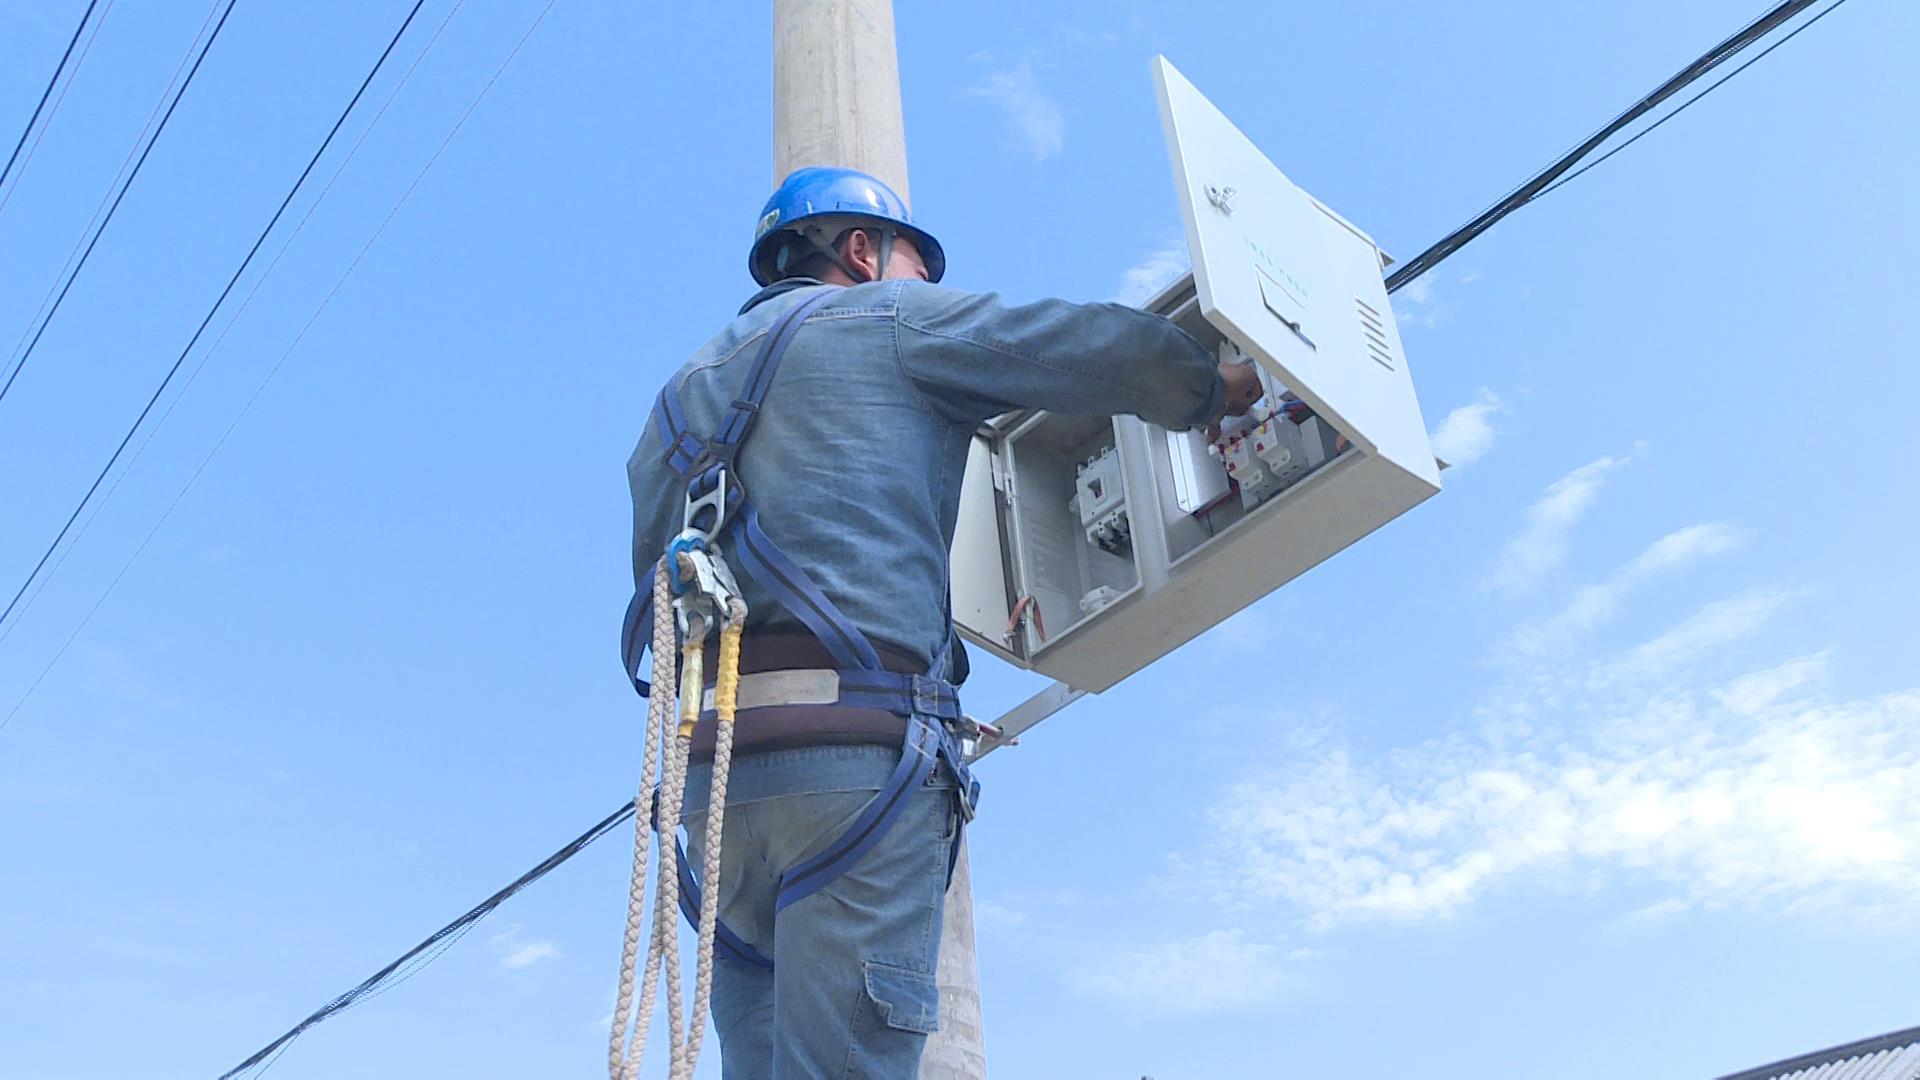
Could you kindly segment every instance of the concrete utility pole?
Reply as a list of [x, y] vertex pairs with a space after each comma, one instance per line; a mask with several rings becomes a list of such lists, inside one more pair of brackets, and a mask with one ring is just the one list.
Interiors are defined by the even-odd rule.
[[794, 169], [807, 166], [835, 166], [856, 168], [880, 178], [910, 203], [893, 15], [891, 0], [773, 0], [774, 163], [776, 183]]
[[[859, 169], [880, 178], [906, 199], [910, 198], [891, 0], [773, 0], [775, 184], [796, 167], [837, 166]], [[986, 1072], [967, 851], [963, 848], [948, 894], [938, 965], [940, 1001], [939, 1032], [930, 1039], [919, 1074], [922, 1080], [984, 1080]]]

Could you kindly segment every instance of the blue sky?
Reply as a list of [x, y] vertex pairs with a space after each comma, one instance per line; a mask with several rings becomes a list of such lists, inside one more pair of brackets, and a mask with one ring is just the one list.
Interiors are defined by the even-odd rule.
[[[1909, 193], [1920, 99], [1909, 56], [1920, 18], [1910, 6], [1870, 0], [1847, 7], [1652, 137], [1504, 224], [1395, 300], [1427, 416], [1457, 467], [1441, 496], [1141, 675], [1064, 713], [988, 764], [973, 850], [988, 1047], [995, 1076], [1700, 1077], [1915, 1023], [1920, 1014], [1920, 673], [1914, 669], [1915, 311], [1900, 276], [1920, 222]], [[613, 661], [628, 572], [624, 463], [656, 386], [745, 296], [744, 242], [771, 181], [765, 9], [561, 0], [382, 231], [383, 221], [543, 5], [521, 0], [460, 8], [256, 293], [282, 232], [186, 368], [200, 373], [0, 650], [0, 711], [15, 708], [283, 356], [256, 402], [0, 737], [1, 1073], [25, 1077], [211, 1076], [579, 832], [632, 791], [640, 714]], [[944, 239], [956, 286], [1093, 299], [1128, 295], [1178, 261], [1179, 226], [1146, 61], [1164, 51], [1300, 184], [1409, 257], [1755, 13], [1754, 3], [1563, 5], [906, 3], [897, 13], [916, 213]], [[0, 569], [24, 575], [174, 356], [408, 5], [401, 2], [242, 3], [0, 417]], [[586, 1076], [601, 1068], [629, 856], [623, 837], [589, 849], [396, 990], [306, 1036], [273, 1076]], [[0, 335], [25, 326], [206, 11], [205, 4], [116, 4], [0, 217]], [[0, 9], [0, 131], [17, 132], [83, 5], [71, 0]], [[297, 223], [452, 5], [434, 0], [288, 221]], [[1039, 681], [983, 662], [967, 700], [984, 717], [1016, 703]]]

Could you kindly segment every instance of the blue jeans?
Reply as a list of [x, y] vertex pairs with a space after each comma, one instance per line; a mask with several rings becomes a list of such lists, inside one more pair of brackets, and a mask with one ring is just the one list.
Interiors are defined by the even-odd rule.
[[[776, 964], [773, 971], [717, 955], [711, 1011], [720, 1042], [724, 1080], [915, 1077], [927, 1035], [937, 1027], [938, 1001], [934, 972], [942, 926], [950, 848], [959, 824], [952, 778], [939, 767], [876, 846], [831, 884], [773, 914], [781, 873], [837, 840], [882, 786], [900, 758], [897, 747], [850, 745], [779, 750], [736, 759], [730, 774], [723, 839], [719, 916], [725, 925]], [[693, 865], [699, 865], [711, 766], [690, 768], [683, 821], [691, 836]]]

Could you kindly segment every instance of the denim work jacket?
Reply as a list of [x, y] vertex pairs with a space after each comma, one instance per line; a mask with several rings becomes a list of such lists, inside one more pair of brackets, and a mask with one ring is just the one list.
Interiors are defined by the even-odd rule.
[[[1207, 423], [1223, 409], [1226, 391], [1211, 353], [1169, 321], [1123, 305], [1046, 300], [1022, 305], [917, 281], [895, 279], [842, 288], [799, 277], [767, 287], [673, 376], [693, 436], [707, 438], [740, 391], [763, 336], [782, 314], [826, 288], [838, 291], [795, 334], [737, 459], [737, 472], [769, 535], [875, 644], [891, 644], [930, 665], [947, 640], [949, 553], [971, 435], [983, 420], [1020, 407], [1093, 415], [1133, 414], [1175, 430]], [[627, 467], [634, 506], [634, 566], [638, 588], [650, 590], [652, 566], [682, 525], [684, 484], [665, 463], [668, 446], [651, 418]], [[799, 623], [744, 574], [738, 574], [750, 608], [749, 629], [797, 628]]]

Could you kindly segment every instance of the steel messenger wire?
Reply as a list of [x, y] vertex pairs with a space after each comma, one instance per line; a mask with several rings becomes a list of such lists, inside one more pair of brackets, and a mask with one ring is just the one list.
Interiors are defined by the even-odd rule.
[[[659, 741], [652, 737], [656, 727], [664, 727], [664, 719], [673, 706], [664, 702], [665, 695], [656, 690], [649, 708], [649, 737], [643, 759], [640, 798], [620, 807], [579, 837], [569, 843], [508, 887], [446, 926], [353, 989], [317, 1011], [281, 1037], [260, 1050], [240, 1065], [222, 1076], [220, 1080], [230, 1080], [246, 1069], [281, 1052], [292, 1039], [315, 1024], [349, 1007], [366, 996], [403, 966], [452, 935], [463, 933], [501, 903], [624, 822], [629, 815], [636, 815], [636, 841], [634, 869], [630, 890], [628, 920], [621, 970], [619, 996], [616, 1003], [614, 1034], [609, 1055], [609, 1074], [617, 1080], [629, 1080], [644, 1048], [647, 1028], [646, 1017], [650, 1015], [650, 994], [644, 993], [636, 1012], [633, 999], [635, 966], [640, 924], [644, 921], [640, 895], [644, 888], [646, 854], [651, 827], [645, 816], [636, 814], [636, 807], [645, 807], [651, 796], [651, 782], [655, 748], [663, 751], [663, 772], [667, 771], [672, 757], [664, 742], [664, 733]], [[655, 642], [671, 641], [671, 617], [662, 614], [671, 603], [663, 604], [660, 589], [664, 580], [656, 574], [655, 589]], [[656, 647], [653, 673], [656, 688], [671, 685], [672, 674], [671, 651], [664, 652]], [[706, 869], [707, 880], [712, 883], [705, 887], [708, 898], [703, 906], [703, 923], [708, 910], [717, 911], [718, 901], [717, 876], [712, 869]], [[1427, 260], [1423, 273], [1473, 237], [1468, 236], [1445, 252], [1439, 252], [1440, 244], [1436, 244], [1420, 257]], [[1587, 151], [1577, 150], [1549, 168], [1557, 179]], [[632, 1012], [637, 1022], [634, 1031], [634, 1041], [623, 1055], [621, 1045], [625, 1030], [625, 1017]], [[1779, 13], [1784, 8], [1793, 7], [1796, 11], [1805, 7], [1805, 3], [1789, 3], [1780, 6], [1749, 25], [1748, 30]], [[1689, 105], [1754, 62], [1750, 61], [1680, 107]], [[714, 809], [723, 811], [723, 792], [718, 790], [719, 781], [716, 775], [716, 789], [711, 804]], [[653, 958], [649, 956], [648, 971], [642, 981], [645, 987], [653, 986]], [[662, 862], [674, 860], [671, 844], [663, 846]], [[657, 898], [653, 935], [658, 936], [660, 928], [658, 900]], [[711, 956], [711, 941], [702, 941], [701, 956]], [[728, 741], [729, 760], [731, 751], [731, 724], [724, 725], [724, 733]], [[722, 814], [710, 812], [708, 822], [709, 831]], [[707, 996], [696, 989], [696, 1010]], [[720, 752], [717, 737], [716, 742], [716, 774], [720, 772], [719, 766]], [[1846, 0], [1837, 0], [1822, 16], [1837, 7]], [[1536, 197], [1544, 191], [1537, 187], [1529, 198]], [[720, 695], [716, 686], [716, 712], [720, 703]], [[666, 631], [661, 629], [662, 618], [668, 619]], [[1393, 289], [1405, 284], [1411, 277], [1401, 280]], [[1779, 19], [1769, 23], [1769, 28], [1778, 25]], [[713, 851], [716, 845], [708, 844], [707, 851]], [[1462, 230], [1457, 230], [1449, 239], [1459, 235]], [[1617, 132], [1618, 127], [1610, 123], [1610, 128]], [[660, 877], [667, 877], [663, 866]], [[1500, 214], [1511, 213], [1511, 207]], [[677, 898], [677, 887], [671, 894]], [[664, 779], [662, 797], [665, 802]], [[697, 1040], [693, 1041], [697, 1054]], [[1683, 83], [1672, 87], [1677, 90]]]

